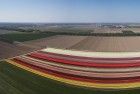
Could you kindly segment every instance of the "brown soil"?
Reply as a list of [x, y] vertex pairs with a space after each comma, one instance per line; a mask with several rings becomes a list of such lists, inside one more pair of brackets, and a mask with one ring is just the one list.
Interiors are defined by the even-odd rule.
[[10, 58], [15, 56], [27, 53], [32, 51], [36, 49], [32, 48], [31, 48], [24, 46], [11, 44], [0, 41], [0, 59]]
[[40, 40], [36, 40], [27, 42], [25, 42], [25, 44], [38, 46], [39, 47], [43, 48], [49, 46], [49, 47], [62, 48], [68, 49], [83, 50], [93, 51], [94, 53], [94, 51], [103, 52], [125, 52], [140, 51], [140, 37], [136, 36], [138, 37], [104, 37], [88, 36], [53, 36], [53, 37], [41, 39]]
[[88, 37], [78, 36], [52, 36], [54, 37], [45, 38], [31, 41], [25, 42], [23, 43], [29, 45], [33, 45], [37, 47], [44, 48], [48, 47], [63, 48], [69, 48], [74, 45], [75, 45], [81, 41], [82, 41]]
[[129, 52], [140, 51], [140, 37], [104, 37], [86, 36], [52, 36], [54, 37], [50, 37], [36, 40], [26, 42], [19, 44], [14, 45], [6, 43], [0, 41], [0, 59], [13, 57], [19, 55], [25, 54], [30, 52], [42, 49], [48, 47], [60, 48], [65, 49], [83, 50], [86, 50], [94, 52], [94, 51], [101, 52]]

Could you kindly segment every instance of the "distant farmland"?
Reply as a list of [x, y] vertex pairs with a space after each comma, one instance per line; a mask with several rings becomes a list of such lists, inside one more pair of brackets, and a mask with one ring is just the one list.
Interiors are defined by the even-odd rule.
[[0, 35], [0, 38], [11, 41], [12, 42], [17, 41], [22, 42], [27, 41], [34, 40], [42, 38], [46, 38], [47, 37], [55, 35], [51, 33], [11, 33], [9, 34], [4, 34]]
[[[117, 31], [113, 31], [114, 29], [104, 28], [95, 28], [98, 30], [92, 30], [92, 29], [90, 30], [86, 29], [88, 30], [82, 29], [84, 30], [80, 29], [63, 28], [65, 27], [62, 28], [58, 28], [50, 30], [46, 30], [42, 31], [37, 29], [38, 30], [30, 29], [25, 30], [23, 29], [13, 29], [9, 30], [11, 29], [5, 30], [0, 30], [0, 38], [4, 40], [4, 39], [6, 40], [13, 41], [17, 41], [21, 42], [33, 40], [44, 38], [51, 36], [58, 35], [63, 35], [80, 36], [91, 36], [108, 37], [119, 37], [136, 36], [140, 36], [140, 34], [136, 28], [137, 31], [136, 32], [134, 28], [134, 31], [130, 29], [131, 30], [127, 29], [129, 30], [118, 29], [116, 28], [115, 30], [117, 30]], [[13, 31], [14, 30], [16, 31]]]
[[0, 34], [1, 34], [14, 33], [18, 31], [9, 30], [6, 30], [0, 29]]

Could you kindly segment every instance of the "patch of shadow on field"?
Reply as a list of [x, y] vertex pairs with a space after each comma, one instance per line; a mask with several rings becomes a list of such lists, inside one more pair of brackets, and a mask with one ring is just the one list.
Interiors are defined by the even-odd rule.
[[51, 80], [40, 76], [29, 72], [7, 63], [7, 62], [2, 61], [4, 62], [0, 62], [0, 73], [1, 77], [0, 78], [0, 94], [138, 94], [140, 91], [140, 89], [127, 90], [115, 91], [107, 91], [100, 89], [89, 89], [77, 87], [66, 85], [62, 83], [60, 83], [56, 81]]

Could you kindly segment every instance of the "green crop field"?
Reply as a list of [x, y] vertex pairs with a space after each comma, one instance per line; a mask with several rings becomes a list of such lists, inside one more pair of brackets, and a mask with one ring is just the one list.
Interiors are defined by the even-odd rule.
[[82, 88], [71, 86], [66, 85], [62, 83], [54, 81], [51, 80], [37, 75], [24, 70], [16, 67], [12, 65], [5, 62], [1, 62], [0, 65], [0, 94], [138, 94], [140, 91], [140, 89], [127, 90], [117, 91], [111, 91], [95, 89], [88, 89]]
[[44, 38], [55, 35], [51, 33], [11, 33], [9, 34], [4, 34], [0, 35], [0, 38], [11, 41], [17, 41], [21, 42], [33, 40], [37, 39]]

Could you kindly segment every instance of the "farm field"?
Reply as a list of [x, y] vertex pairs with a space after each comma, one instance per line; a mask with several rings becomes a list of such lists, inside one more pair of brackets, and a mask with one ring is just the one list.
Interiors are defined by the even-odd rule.
[[75, 45], [83, 40], [87, 38], [87, 36], [76, 36], [62, 35], [57, 35], [55, 36], [54, 36], [46, 38], [39, 39], [25, 42], [23, 42], [24, 44], [31, 45], [44, 48], [51, 46], [49, 47], [60, 48], [69, 49], [71, 46]]
[[76, 44], [82, 40], [86, 38], [87, 37], [80, 36], [74, 37], [76, 36], [50, 36], [50, 37], [38, 39], [36, 40], [27, 41], [18, 43], [19, 44], [12, 44], [0, 41], [0, 57], [1, 59], [6, 58], [10, 58], [15, 56], [24, 54], [34, 51], [42, 49], [47, 47], [48, 46], [62, 48], [68, 48]]
[[[40, 73], [36, 71], [32, 71], [32, 69], [37, 70], [40, 68], [44, 69], [44, 73], [45, 71], [45, 69], [43, 68], [49, 68], [49, 70], [52, 68], [52, 70], [55, 70], [55, 68], [49, 67], [45, 67], [50, 65], [47, 65], [48, 64], [52, 64], [56, 62], [57, 62], [58, 65], [62, 63], [64, 63], [64, 61], [59, 62], [58, 61], [60, 58], [67, 61], [72, 60], [77, 61], [81, 60], [81, 62], [84, 62], [79, 64], [84, 64], [85, 60], [78, 59], [69, 59], [75, 57], [68, 57], [60, 56], [50, 53], [62, 53], [62, 50], [57, 50], [50, 48], [48, 48], [49, 50], [44, 49], [44, 50], [26, 55], [25, 55], [4, 61], [3, 60], [0, 64], [0, 76], [1, 74], [0, 82], [2, 83], [2, 87], [0, 89], [0, 94], [23, 94], [27, 93], [34, 94], [46, 94], [46, 92], [51, 92], [51, 94], [59, 94], [57, 93], [66, 94], [102, 94], [100, 93], [109, 94], [122, 94], [137, 93], [140, 91], [138, 87], [137, 86], [139, 86], [139, 84], [135, 84], [132, 80], [136, 78], [132, 76], [136, 76], [138, 74], [133, 73], [133, 75], [119, 75], [120, 78], [121, 77], [131, 76], [133, 78], [128, 80], [132, 81], [133, 85], [122, 85], [126, 83], [124, 79], [120, 80], [125, 82], [122, 82], [119, 89], [114, 86], [121, 82], [112, 82], [111, 82], [113, 87], [109, 87], [109, 88], [114, 88], [113, 90], [111, 89], [103, 89], [102, 85], [97, 86], [97, 88], [87, 88], [91, 86], [84, 87], [71, 85], [66, 82], [57, 81], [57, 78], [56, 80], [52, 80], [49, 76], [44, 76], [40, 74], [37, 73]], [[131, 65], [127, 63], [128, 64], [124, 65], [121, 63], [116, 64], [114, 61], [111, 61], [110, 63], [114, 62], [115, 65], [111, 65], [110, 67], [107, 67], [109, 65], [102, 64], [100, 65], [99, 63], [95, 65], [99, 67], [106, 67], [109, 69], [110, 68], [116, 66], [116, 68], [120, 66], [123, 67], [127, 66], [127, 67], [131, 69], [127, 70], [124, 69], [124, 68], [120, 70], [115, 69], [112, 74], [111, 73], [110, 76], [105, 76], [108, 71], [109, 73], [109, 70], [104, 73], [104, 77], [106, 77], [108, 78], [115, 73], [121, 71], [119, 72], [124, 71], [128, 72], [132, 71], [139, 70], [139, 67], [138, 69], [132, 68], [131, 67], [139, 66], [137, 65], [131, 66]], [[84, 69], [91, 71], [90, 68], [88, 70], [88, 66], [91, 66], [91, 64], [89, 65], [88, 63], [87, 68], [80, 69], [80, 68], [77, 70], [86, 70]], [[65, 64], [62, 64], [64, 68], [64, 65], [68, 67], [70, 63], [65, 61]], [[76, 62], [74, 63], [73, 61], [73, 65], [71, 68], [75, 66], [77, 66], [78, 67]], [[78, 55], [79, 52], [74, 53], [72, 52], [67, 52], [73, 54]], [[98, 62], [102, 63], [102, 60], [95, 60]], [[118, 76], [113, 76], [111, 77], [113, 77], [111, 81]], [[61, 71], [61, 72], [65, 72], [69, 74], [69, 72], [67, 71], [62, 71], [63, 69]], [[80, 74], [75, 73], [75, 75], [80, 75], [82, 76], [82, 73]], [[105, 83], [108, 82], [108, 81], [104, 79], [99, 79], [101, 80], [105, 80]], [[97, 75], [93, 75], [94, 76], [98, 76], [102, 78], [102, 76]], [[49, 57], [53, 57], [55, 59], [47, 58]], [[99, 73], [100, 75], [100, 72], [105, 70], [101, 69]], [[92, 60], [88, 60], [88, 62], [92, 62]], [[136, 57], [137, 56], [131, 55], [132, 57]], [[42, 64], [47, 64], [44, 66], [44, 65], [42, 67]], [[112, 57], [117, 55], [109, 55], [112, 56]], [[124, 55], [122, 55], [117, 56], [120, 57]], [[38, 62], [35, 62], [35, 60], [38, 60]], [[138, 88], [132, 88], [136, 86], [137, 87]], [[125, 89], [121, 89], [121, 87], [123, 88], [127, 88]], [[104, 55], [98, 55], [100, 56], [104, 56]], [[56, 60], [53, 62], [52, 61], [52, 60]], [[95, 71], [93, 68], [92, 71]], [[83, 75], [86, 75], [85, 72]], [[91, 76], [92, 75], [87, 75], [87, 76]], [[4, 89], [7, 88], [8, 88], [8, 90]], [[105, 55], [105, 57], [107, 57], [107, 55]], [[32, 65], [34, 67], [30, 67]], [[39, 66], [37, 67], [35, 68], [35, 66]], [[124, 74], [128, 74], [126, 73], [124, 72]], [[139, 80], [135, 80], [136, 82]], [[108, 87], [104, 87], [104, 88], [108, 88]], [[56, 71], [60, 71], [60, 68], [59, 70]], [[115, 80], [120, 79], [118, 78]], [[89, 57], [89, 55], [86, 56]], [[47, 62], [46, 63], [42, 63], [45, 62]], [[56, 64], [54, 65], [55, 67], [56, 65]], [[68, 53], [63, 53], [66, 54]], [[29, 69], [30, 68], [31, 68], [31, 70]], [[86, 78], [81, 78], [84, 79]]]
[[139, 40], [140, 42], [140, 37], [136, 36], [131, 36], [127, 37], [129, 36], [123, 37], [107, 37], [91, 36], [76, 36], [60, 35], [56, 35], [58, 36], [49, 37], [51, 38], [46, 38], [30, 41], [24, 42], [25, 44], [32, 45], [40, 47], [46, 47], [46, 46], [50, 47], [59, 48], [63, 48], [77, 50], [82, 50], [94, 52], [133, 52], [140, 51], [140, 47]]
[[[89, 36], [79, 36], [61, 35], [54, 35], [56, 36], [51, 36], [39, 39], [22, 42], [16, 44], [12, 44], [4, 42], [1, 41], [0, 48], [1, 46], [0, 57], [1, 58], [6, 58], [18, 55], [20, 55], [37, 50], [39, 50], [48, 47], [61, 48], [66, 49], [81, 50], [95, 52], [133, 52], [140, 51], [140, 44], [139, 46], [140, 37], [136, 36], [122, 37], [107, 37]], [[17, 37], [22, 39], [20, 40], [25, 40], [21, 38], [23, 37]], [[27, 38], [26, 36], [27, 41], [30, 36]], [[128, 43], [129, 41], [129, 45]]]
[[45, 78], [29, 72], [22, 69], [16, 67], [12, 65], [7, 63], [8, 62], [2, 61], [4, 62], [0, 62], [0, 76], [1, 74], [0, 81], [1, 85], [0, 90], [0, 94], [46, 94], [46, 92], [51, 92], [51, 94], [84, 94], [102, 94], [100, 93], [109, 94], [127, 94], [132, 93], [134, 94], [139, 93], [140, 90], [138, 89], [124, 90], [112, 91], [96, 89], [89, 89], [77, 87], [69, 86], [59, 82], [50, 80], [50, 79]]
[[36, 48], [23, 46], [17, 45], [12, 44], [0, 41], [0, 59], [9, 58], [19, 55], [31, 52], [32, 51], [36, 50]]
[[16, 33], [17, 31], [8, 30], [4, 30], [0, 29], [0, 34], [5, 34], [12, 33]]
[[34, 45], [33, 46], [31, 45], [24, 44], [23, 41], [27, 41], [32, 40], [43, 38], [45, 37], [47, 40], [47, 38], [53, 36], [50, 34], [45, 34], [47, 33], [44, 34], [40, 33], [42, 34], [30, 33], [11, 33], [7, 34], [4, 34], [0, 35], [0, 59], [9, 58], [19, 55], [25, 54], [36, 50], [39, 50], [45, 47], [40, 46], [40, 48], [38, 45], [38, 47]]
[[135, 37], [137, 36], [133, 37], [96, 37], [90, 36], [88, 37], [75, 45], [74, 44], [71, 48], [70, 46], [70, 49], [87, 50], [90, 51], [105, 52], [124, 52], [135, 51], [133, 52], [137, 51], [140, 51], [140, 44], [139, 46], [140, 37]]
[[[75, 63], [77, 62], [70, 63], [72, 60], [76, 61], [78, 60], [83, 63], [86, 62], [92, 62], [92, 60], [82, 60], [75, 58], [69, 58], [60, 56], [50, 55], [48, 56], [51, 56], [51, 58], [44, 57], [46, 52], [43, 52], [39, 50], [44, 48], [49, 47], [64, 49], [76, 51], [76, 50], [80, 51], [93, 52], [114, 52], [114, 53], [118, 52], [122, 53], [133, 52], [138, 52], [140, 47], [139, 42], [140, 38], [138, 36], [120, 37], [110, 37], [88, 36], [80, 36], [64, 35], [60, 35], [50, 36], [46, 38], [46, 35], [37, 38], [32, 40], [32, 38], [27, 37], [26, 38], [30, 40], [21, 39], [16, 37], [12, 36], [13, 40], [17, 39], [15, 40], [22, 41], [18, 44], [11, 44], [3, 42], [0, 42], [1, 52], [0, 50], [0, 55], [2, 58], [13, 57], [15, 58], [10, 59], [7, 60], [0, 63], [0, 75], [3, 75], [0, 79], [2, 86], [0, 89], [0, 94], [26, 94], [24, 93], [31, 94], [44, 94], [47, 92], [51, 92], [51, 94], [59, 94], [57, 93], [66, 94], [99, 94], [103, 93], [108, 94], [123, 94], [136, 93], [140, 91], [139, 87], [139, 83], [133, 83], [134, 78], [134, 81], [138, 81], [140, 79], [136, 77], [139, 75], [139, 68], [136, 68], [120, 69], [121, 65], [117, 64], [113, 61], [103, 61], [109, 63], [113, 62], [116, 64], [112, 65], [111, 63], [112, 68], [117, 65], [116, 69], [115, 70], [111, 70], [111, 73], [107, 74], [105, 73], [104, 75], [104, 72], [109, 72], [110, 70], [111, 69], [107, 70], [103, 68], [97, 69], [95, 68], [95, 69], [97, 73], [93, 73], [89, 71], [94, 71], [94, 68], [92, 69], [87, 67], [108, 67], [106, 66], [108, 65], [101, 64], [103, 65], [97, 64], [97, 66], [88, 63], [88, 64], [83, 65], [80, 63]], [[103, 82], [108, 83], [113, 83], [113, 84], [107, 86], [103, 84], [96, 84], [94, 87], [92, 84], [86, 85], [87, 83], [82, 82], [82, 84], [78, 82], [79, 83], [70, 84], [69, 80], [59, 81], [50, 78], [48, 78], [52, 76], [47, 77], [33, 72], [18, 66], [17, 68], [17, 63], [25, 65], [29, 63], [30, 64], [36, 65], [40, 68], [41, 67], [46, 68], [53, 69], [53, 71], [60, 70], [57, 72], [64, 72], [65, 74], [68, 73], [69, 75], [65, 75], [69, 78], [69, 76], [74, 74], [79, 76], [81, 77], [81, 80], [85, 79], [85, 78], [80, 76], [83, 76], [87, 76], [85, 81], [95, 77], [97, 81], [97, 82], [101, 83]], [[54, 62], [61, 63], [65, 63], [69, 65], [74, 64], [71, 66], [62, 66], [65, 67], [72, 69], [70, 70], [60, 69], [56, 67], [52, 66], [44, 65], [42, 67], [42, 62], [43, 64], [45, 60], [41, 59], [46, 59], [47, 58], [47, 62], [44, 63], [46, 63], [51, 62], [48, 64], [53, 64]], [[138, 63], [134, 63], [134, 66], [130, 64], [123, 65], [123, 67], [134, 67], [139, 66]], [[27, 55], [22, 55], [23, 54], [29, 53], [38, 50], [40, 51], [36, 53], [31, 53], [31, 59], [30, 57], [29, 59]], [[40, 61], [36, 62], [32, 61], [32, 58], [37, 58], [42, 61]], [[116, 85], [114, 83], [119, 83], [120, 80], [122, 82], [119, 87]], [[72, 67], [79, 65], [85, 67], [86, 65], [86, 68], [76, 67]], [[132, 83], [123, 85], [123, 83], [129, 82], [127, 81], [133, 82]], [[105, 82], [107, 81], [103, 79], [109, 78], [110, 80], [110, 81]], [[62, 62], [61, 59], [68, 60], [68, 61]], [[119, 80], [116, 80], [121, 76], [123, 79]], [[78, 70], [83, 70], [89, 72], [83, 72]], [[102, 63], [102, 59], [101, 61], [96, 60], [100, 63]], [[74, 76], [71, 77], [75, 77], [74, 79], [80, 79]], [[124, 78], [129, 77], [128, 81]], [[8, 63], [12, 61], [16, 62], [14, 63]], [[22, 56], [15, 57], [13, 56], [18, 56], [16, 55], [20, 55]], [[112, 73], [112, 72], [120, 72], [118, 73]], [[54, 61], [52, 63], [52, 58], [53, 58]], [[112, 54], [113, 57], [116, 54]], [[60, 58], [58, 59], [55, 60], [55, 58]], [[103, 73], [99, 73], [103, 71], [104, 71]], [[121, 89], [116, 89], [117, 87]], [[87, 55], [87, 57], [89, 56], [91, 55]], [[111, 80], [112, 79], [116, 79], [115, 80]], [[57, 52], [57, 50], [54, 51]], [[129, 46], [128, 44], [129, 41]], [[102, 78], [100, 79], [97, 78]], [[112, 89], [109, 88], [114, 88]]]
[[0, 35], [0, 37], [6, 39], [10, 41], [19, 41], [20, 42], [33, 40], [37, 39], [44, 38], [55, 35], [51, 33], [11, 33], [9, 34], [4, 34]]

